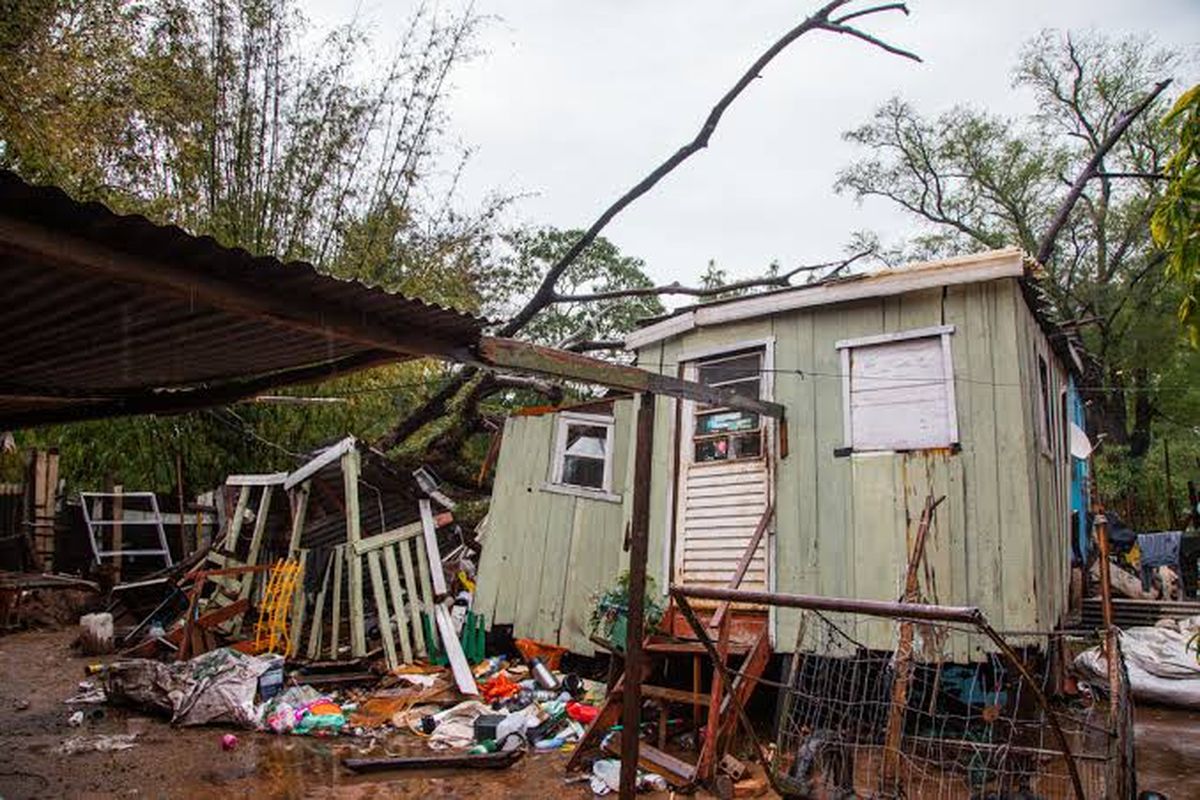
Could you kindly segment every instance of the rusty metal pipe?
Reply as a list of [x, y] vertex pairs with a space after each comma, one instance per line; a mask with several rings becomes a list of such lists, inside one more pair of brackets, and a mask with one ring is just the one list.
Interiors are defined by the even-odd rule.
[[929, 605], [807, 595], [710, 587], [687, 587], [672, 584], [671, 593], [677, 599], [681, 597], [695, 599], [766, 605], [830, 612], [861, 613], [885, 618], [948, 622], [976, 625], [985, 619], [978, 608]]

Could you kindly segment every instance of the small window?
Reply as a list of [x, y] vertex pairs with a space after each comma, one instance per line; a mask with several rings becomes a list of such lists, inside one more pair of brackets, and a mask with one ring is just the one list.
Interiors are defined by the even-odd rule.
[[1042, 449], [1045, 453], [1050, 453], [1053, 432], [1051, 392], [1048, 363], [1043, 356], [1038, 355], [1038, 373], [1040, 397], [1040, 438]]
[[951, 446], [958, 443], [958, 435], [950, 342], [953, 326], [929, 328], [838, 342], [842, 363], [845, 449], [852, 452], [926, 449]]
[[[725, 407], [697, 404], [693, 432], [693, 458], [696, 463], [757, 458], [763, 457], [763, 422], [759, 414], [734, 410]], [[700, 383], [729, 390], [746, 397], [760, 398], [762, 389], [764, 351], [755, 351], [707, 359], [697, 363], [697, 378]]]
[[612, 418], [589, 415], [560, 413], [558, 421], [551, 483], [560, 486], [605, 493], [611, 492], [613, 423]]

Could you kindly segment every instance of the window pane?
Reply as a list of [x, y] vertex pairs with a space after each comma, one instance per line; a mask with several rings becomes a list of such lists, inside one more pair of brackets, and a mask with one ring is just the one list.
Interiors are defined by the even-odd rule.
[[563, 463], [562, 483], [577, 486], [599, 489], [604, 489], [604, 460], [570, 455], [565, 455]]
[[720, 438], [700, 441], [695, 444], [695, 455], [694, 460], [696, 463], [717, 461], [729, 459], [729, 442], [727, 438]]
[[732, 458], [756, 458], [762, 455], [762, 435], [757, 432], [752, 434], [733, 437], [731, 442], [733, 453]]
[[752, 353], [718, 361], [703, 363], [699, 364], [699, 382], [705, 384], [712, 384], [758, 377], [761, 369], [761, 353]]
[[729, 411], [698, 415], [696, 421], [696, 435], [702, 435], [733, 431], [757, 430], [760, 423], [758, 414], [736, 411]]
[[592, 458], [604, 459], [607, 453], [607, 428], [603, 426], [596, 426], [569, 424], [567, 428], [567, 441], [564, 453], [569, 456], [580, 456]]

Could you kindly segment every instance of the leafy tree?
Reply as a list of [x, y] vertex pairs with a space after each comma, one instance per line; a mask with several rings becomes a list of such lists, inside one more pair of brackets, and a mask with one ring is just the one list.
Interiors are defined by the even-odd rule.
[[[373, 79], [361, 79], [356, 68], [370, 44], [364, 33], [350, 26], [335, 30], [315, 47], [303, 43], [309, 31], [293, 0], [0, 0], [0, 164], [32, 181], [58, 184], [79, 199], [99, 200], [122, 212], [140, 213], [254, 252], [310, 261], [324, 270], [476, 313], [482, 300], [477, 283], [505, 197], [465, 210], [454, 192], [466, 155], [448, 143], [445, 102], [449, 76], [470, 54], [476, 16], [439, 14], [421, 5], [409, 20], [399, 44]], [[442, 369], [422, 363], [380, 368], [291, 394], [339, 394], [337, 404], [249, 405], [170, 418], [123, 419], [21, 432], [20, 445], [60, 446], [67, 478], [94, 487], [108, 474], [135, 486], [173, 490], [175, 454], [182, 455], [188, 488], [213, 486], [227, 472], [281, 467], [296, 460], [295, 454], [349, 431], [371, 439], [424, 394], [425, 384], [442, 379]]]
[[[1166, 506], [1163, 441], [1169, 437], [1176, 464], [1191, 464], [1200, 444], [1189, 422], [1200, 404], [1200, 388], [1194, 385], [1200, 361], [1181, 335], [1175, 315], [1181, 292], [1163, 273], [1164, 253], [1151, 241], [1150, 220], [1162, 194], [1161, 175], [1172, 138], [1160, 122], [1168, 105], [1155, 84], [1180, 69], [1180, 56], [1140, 37], [1112, 38], [1047, 31], [1027, 44], [1013, 73], [1014, 86], [1031, 91], [1037, 112], [1014, 119], [963, 106], [929, 118], [897, 98], [878, 109], [871, 121], [845, 135], [870, 153], [840, 172], [835, 188], [861, 199], [879, 197], [909, 212], [922, 228], [893, 257], [926, 257], [1015, 245], [1035, 254], [1052, 238], [1042, 286], [1052, 315], [1068, 329], [1079, 333], [1090, 352], [1082, 387], [1093, 431], [1104, 437], [1098, 466], [1106, 495], [1123, 498], [1129, 518], [1149, 524], [1167, 524], [1153, 515]], [[1051, 236], [1058, 215], [1080, 175], [1088, 177], [1058, 236]], [[1106, 152], [1104, 144], [1147, 98], [1154, 98]], [[1104, 154], [1090, 174], [1085, 171], [1097, 154]]]
[[1151, 219], [1151, 228], [1155, 243], [1167, 251], [1167, 274], [1178, 282], [1184, 294], [1179, 310], [1180, 319], [1190, 328], [1193, 345], [1200, 344], [1200, 83], [1180, 96], [1172, 110], [1163, 120], [1164, 126], [1178, 126], [1178, 148], [1167, 162], [1165, 172], [1169, 182]]
[[[858, 198], [881, 197], [913, 214], [924, 226], [908, 247], [909, 256], [931, 256], [1017, 244], [1031, 254], [1038, 252], [1075, 179], [1098, 151], [1125, 115], [1179, 65], [1179, 56], [1135, 37], [1113, 40], [1097, 35], [1079, 37], [1046, 31], [1026, 46], [1014, 72], [1014, 85], [1031, 90], [1038, 110], [1027, 118], [1007, 118], [963, 106], [929, 119], [898, 98], [882, 106], [871, 121], [845, 135], [872, 153], [841, 171], [835, 187]], [[1108, 152], [1071, 212], [1046, 264], [1045, 291], [1059, 322], [1080, 330], [1093, 357], [1085, 382], [1094, 425], [1134, 457], [1146, 454], [1160, 398], [1157, 387], [1163, 355], [1178, 345], [1179, 335], [1169, 315], [1178, 298], [1163, 278], [1159, 255], [1150, 241], [1149, 220], [1157, 198], [1167, 136], [1158, 123], [1164, 103], [1157, 99]]]
[[[579, 239], [583, 231], [544, 228], [516, 231], [503, 237], [507, 250], [496, 263], [489, 267], [486, 281], [480, 281], [485, 293], [485, 313], [496, 319], [508, 319], [540, 284], [546, 271]], [[568, 301], [556, 303], [534, 318], [522, 333], [525, 338], [545, 344], [563, 343], [573, 338], [614, 340], [634, 329], [640, 320], [662, 314], [664, 309], [658, 297], [634, 297], [604, 300]], [[644, 272], [644, 263], [638, 258], [622, 254], [615, 245], [603, 237], [597, 237], [566, 270], [555, 288], [560, 294], [569, 296], [652, 287], [653, 283]]]

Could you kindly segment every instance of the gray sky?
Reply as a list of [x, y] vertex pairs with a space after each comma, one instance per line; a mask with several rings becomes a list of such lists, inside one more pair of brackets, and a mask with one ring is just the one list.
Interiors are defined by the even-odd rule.
[[[912, 223], [880, 201], [860, 205], [831, 191], [835, 173], [856, 155], [840, 133], [865, 121], [879, 104], [898, 94], [928, 114], [965, 102], [1007, 114], [1029, 110], [1030, 97], [1010, 87], [1010, 71], [1022, 44], [1044, 28], [1095, 29], [1106, 34], [1148, 33], [1164, 44], [1194, 51], [1200, 35], [1200, 0], [913, 0], [911, 17], [891, 13], [863, 21], [862, 27], [923, 56], [923, 65], [893, 56], [859, 41], [822, 32], [808, 33], [780, 55], [725, 116], [707, 151], [696, 155], [613, 222], [605, 233], [625, 252], [643, 258], [654, 279], [694, 281], [711, 257], [736, 277], [759, 273], [774, 259], [785, 267], [837, 258], [852, 231], [871, 228], [891, 241], [912, 230]], [[820, 0], [759, 0], [737, 3], [714, 0], [476, 0], [476, 11], [496, 18], [484, 26], [480, 43], [486, 53], [457, 73], [451, 106], [453, 131], [476, 152], [463, 182], [465, 200], [477, 200], [491, 191], [531, 194], [514, 209], [513, 221], [569, 227], [586, 227], [606, 205], [692, 136], [712, 105], [754, 58]], [[372, 24], [381, 50], [413, 5], [402, 0], [300, 0], [311, 20], [320, 27], [347, 21], [355, 15]]]

